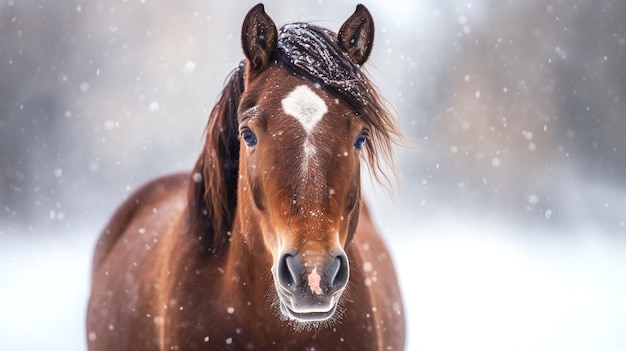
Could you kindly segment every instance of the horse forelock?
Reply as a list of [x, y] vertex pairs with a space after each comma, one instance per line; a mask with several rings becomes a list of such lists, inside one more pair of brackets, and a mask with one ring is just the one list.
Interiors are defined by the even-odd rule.
[[350, 100], [362, 104], [366, 103], [368, 99], [366, 82], [359, 71], [359, 67], [351, 62], [344, 50], [339, 47], [335, 34], [325, 29], [305, 23], [294, 23], [283, 26], [280, 31], [277, 47], [279, 60], [296, 69], [310, 78], [320, 81], [325, 85], [333, 89]]
[[289, 69], [304, 76], [313, 81], [322, 85], [357, 111], [359, 117], [370, 127], [371, 141], [365, 145], [365, 157], [372, 172], [376, 179], [389, 181], [390, 177], [386, 173], [386, 166], [394, 171], [393, 145], [400, 143], [403, 134], [400, 129], [395, 118], [388, 110], [373, 84], [361, 70], [360, 66], [352, 62], [336, 38], [336, 34], [326, 29], [306, 23], [294, 23], [285, 25], [280, 29], [276, 51], [276, 60]]

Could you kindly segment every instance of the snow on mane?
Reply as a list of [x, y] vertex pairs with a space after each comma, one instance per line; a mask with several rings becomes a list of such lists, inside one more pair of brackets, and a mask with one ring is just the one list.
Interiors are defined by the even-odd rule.
[[336, 39], [336, 34], [328, 30], [305, 23], [291, 23], [283, 26], [279, 32], [278, 45], [278, 57], [291, 64], [305, 75], [314, 80], [319, 81], [346, 98], [365, 105], [372, 97], [367, 85], [366, 80], [359, 71], [359, 66], [355, 64], [348, 58], [347, 54], [339, 45]]

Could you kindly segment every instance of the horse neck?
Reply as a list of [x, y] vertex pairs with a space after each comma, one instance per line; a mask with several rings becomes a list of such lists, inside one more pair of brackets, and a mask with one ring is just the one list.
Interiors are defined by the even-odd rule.
[[258, 299], [264, 303], [267, 302], [267, 293], [270, 289], [273, 283], [273, 279], [271, 275], [271, 269], [272, 261], [269, 254], [262, 243], [261, 237], [262, 233], [260, 227], [250, 218], [253, 217], [241, 212], [240, 205], [238, 207], [232, 229], [232, 233], [228, 249], [228, 256], [225, 270], [226, 284], [226, 291], [231, 297], [235, 299], [239, 296], [242, 300]]

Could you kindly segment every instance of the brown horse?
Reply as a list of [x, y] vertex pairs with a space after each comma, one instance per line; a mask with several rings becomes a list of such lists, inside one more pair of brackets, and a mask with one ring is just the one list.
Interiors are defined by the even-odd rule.
[[359, 69], [371, 52], [374, 30], [373, 19], [361, 4], [336, 34], [312, 25], [300, 23], [286, 25], [278, 31], [260, 3], [247, 14], [242, 29], [242, 45], [246, 60], [233, 71], [208, 121], [204, 149], [191, 173], [163, 177], [148, 183], [132, 195], [116, 212], [97, 243], [93, 265], [92, 290], [88, 308], [87, 331], [89, 350], [400, 350], [404, 348], [405, 328], [401, 295], [389, 253], [375, 229], [360, 195], [360, 161], [363, 157], [376, 175], [383, 176], [381, 162], [392, 162], [391, 147], [401, 134], [394, 119], [385, 109], [373, 86]]

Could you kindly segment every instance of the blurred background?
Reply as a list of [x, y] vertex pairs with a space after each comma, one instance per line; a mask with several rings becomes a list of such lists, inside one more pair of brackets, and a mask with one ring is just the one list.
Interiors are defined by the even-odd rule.
[[[396, 112], [407, 135], [417, 147], [397, 150], [400, 184], [391, 195], [366, 180], [365, 195], [373, 207], [376, 220], [394, 254], [404, 292], [409, 331], [407, 350], [626, 350], [626, 21], [626, 1], [581, 1], [391, 0], [383, 2], [365, 1], [376, 22], [376, 42], [366, 69]], [[200, 151], [203, 127], [227, 75], [242, 58], [239, 36], [244, 14], [257, 2], [120, 0], [112, 1], [0, 0], [0, 350], [86, 350], [84, 316], [88, 296], [91, 255], [98, 233], [124, 197], [147, 180], [165, 173], [190, 169]], [[311, 21], [336, 31], [356, 7], [354, 1], [265, 1], [266, 9], [278, 26], [292, 21]]]

